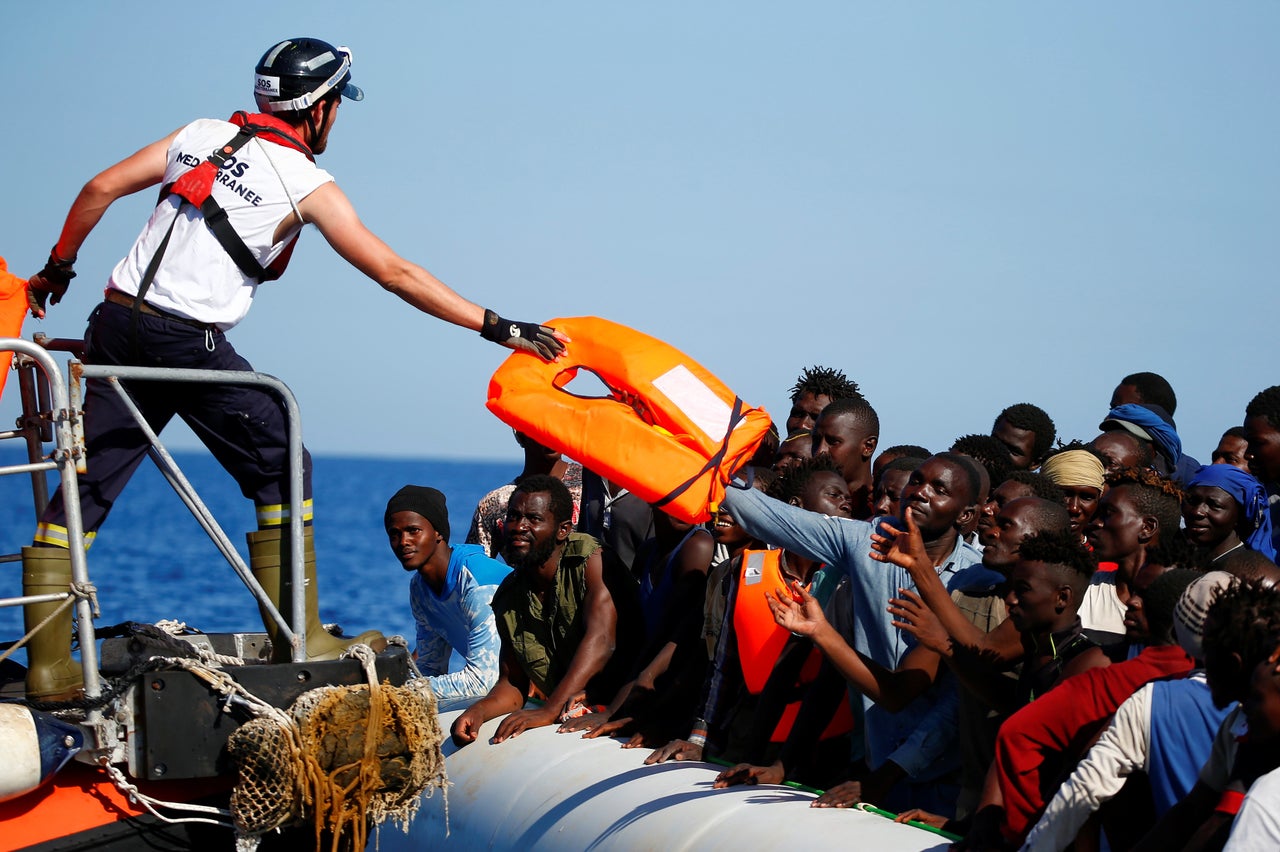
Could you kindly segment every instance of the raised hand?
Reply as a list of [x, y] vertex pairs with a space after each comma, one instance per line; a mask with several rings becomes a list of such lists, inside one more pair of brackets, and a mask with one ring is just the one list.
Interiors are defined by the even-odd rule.
[[777, 624], [794, 634], [811, 637], [827, 623], [825, 616], [819, 603], [803, 586], [799, 581], [792, 581], [789, 589], [779, 589], [767, 594], [766, 599]]
[[905, 569], [914, 576], [919, 572], [934, 573], [933, 563], [926, 551], [922, 536], [914, 519], [912, 509], [908, 506], [903, 508], [902, 514], [905, 530], [899, 530], [883, 520], [879, 527], [880, 532], [871, 534], [872, 549], [869, 555], [874, 560], [899, 566]]
[[915, 591], [899, 589], [899, 597], [889, 599], [888, 612], [893, 616], [892, 625], [911, 634], [924, 646], [944, 656], [949, 656], [951, 651], [951, 638], [939, 619]]

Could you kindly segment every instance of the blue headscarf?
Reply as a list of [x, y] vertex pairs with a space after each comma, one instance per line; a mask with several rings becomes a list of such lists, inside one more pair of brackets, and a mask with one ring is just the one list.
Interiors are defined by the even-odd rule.
[[1157, 449], [1167, 459], [1170, 470], [1175, 469], [1182, 454], [1181, 441], [1171, 422], [1159, 413], [1164, 410], [1154, 406], [1130, 403], [1115, 407], [1108, 414], [1104, 421], [1111, 420], [1125, 421], [1137, 425], [1150, 434]]
[[1227, 492], [1240, 506], [1245, 528], [1252, 529], [1246, 540], [1247, 546], [1274, 561], [1277, 555], [1272, 540], [1272, 526], [1266, 490], [1258, 480], [1248, 473], [1228, 464], [1212, 464], [1200, 467], [1189, 481], [1188, 488], [1200, 485], [1215, 487]]

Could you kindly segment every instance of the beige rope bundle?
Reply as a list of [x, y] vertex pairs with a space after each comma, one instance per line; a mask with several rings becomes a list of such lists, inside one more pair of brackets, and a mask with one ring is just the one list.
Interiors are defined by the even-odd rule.
[[379, 826], [390, 817], [406, 830], [418, 808], [422, 793], [444, 788], [447, 782], [441, 746], [443, 735], [436, 717], [436, 702], [431, 692], [377, 683], [372, 652], [357, 645], [370, 682], [366, 685], [321, 687], [301, 695], [285, 717], [255, 719], [238, 728], [227, 745], [240, 776], [231, 800], [231, 811], [241, 835], [257, 836], [279, 827], [312, 821], [318, 844], [325, 831], [332, 833], [332, 849], [364, 850], [369, 825]]

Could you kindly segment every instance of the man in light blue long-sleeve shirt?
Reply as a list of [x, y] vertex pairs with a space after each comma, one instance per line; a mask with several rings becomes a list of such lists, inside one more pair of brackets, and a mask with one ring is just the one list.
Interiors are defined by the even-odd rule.
[[[445, 496], [436, 489], [408, 484], [390, 499], [383, 520], [392, 550], [406, 571], [414, 572], [410, 581], [410, 603], [417, 627], [416, 664], [438, 700], [440, 711], [465, 706], [485, 696], [497, 680], [499, 639], [490, 602], [498, 584], [511, 569], [486, 555], [481, 545], [448, 545], [449, 527]], [[449, 672], [450, 657], [456, 652], [464, 664], [459, 671]]]
[[[853, 585], [853, 647], [886, 668], [895, 669], [914, 643], [910, 636], [892, 626], [887, 604], [902, 589], [916, 589], [907, 570], [871, 559], [871, 537], [884, 517], [866, 522], [818, 515], [775, 501], [752, 489], [730, 488], [723, 504], [743, 528], [757, 538], [844, 570]], [[954, 808], [954, 796], [948, 804], [945, 788], [957, 789], [939, 782], [954, 774], [960, 763], [956, 737], [958, 715], [956, 685], [951, 676], [943, 676], [930, 690], [897, 713], [891, 713], [863, 697], [868, 764], [874, 772], [872, 787], [892, 791], [875, 803], [895, 810], [918, 806], [942, 814]], [[959, 532], [976, 513], [980, 477], [971, 460], [952, 453], [934, 455], [912, 472], [899, 505], [911, 507], [935, 566], [949, 591], [1000, 582], [1004, 578], [981, 565], [981, 552], [965, 543]]]

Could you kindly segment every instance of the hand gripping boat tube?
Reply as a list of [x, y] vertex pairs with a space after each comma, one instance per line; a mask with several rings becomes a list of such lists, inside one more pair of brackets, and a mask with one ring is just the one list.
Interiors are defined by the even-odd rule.
[[[514, 352], [495, 372], [489, 386], [487, 406], [501, 420], [684, 522], [703, 523], [722, 498], [730, 475], [749, 460], [772, 424], [764, 409], [748, 406], [705, 368], [666, 343], [616, 323], [594, 317], [558, 318], [545, 323], [570, 338], [565, 354], [551, 363], [527, 352]], [[608, 388], [609, 396], [580, 396], [567, 387], [581, 370], [592, 373]]]

